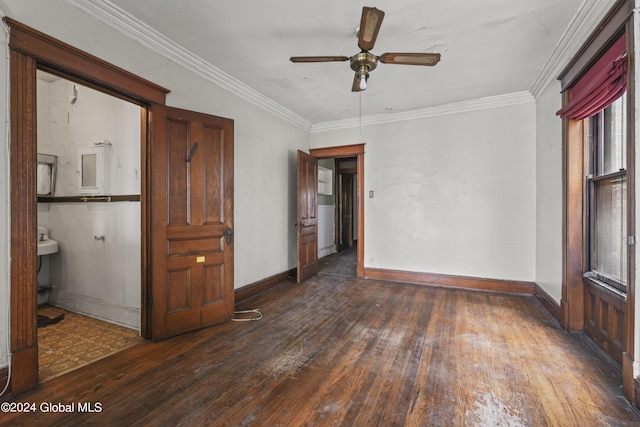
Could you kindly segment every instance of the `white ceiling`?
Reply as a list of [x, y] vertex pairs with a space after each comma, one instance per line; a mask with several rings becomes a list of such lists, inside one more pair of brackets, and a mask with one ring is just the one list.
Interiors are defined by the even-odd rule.
[[359, 94], [350, 92], [354, 74], [347, 62], [292, 64], [289, 56], [320, 55], [353, 55], [359, 52], [355, 31], [359, 23], [363, 5], [376, 7], [386, 13], [373, 53], [377, 55], [387, 52], [440, 52], [443, 58], [436, 67], [381, 64], [371, 74], [368, 87], [362, 94], [362, 116], [392, 113], [529, 90], [584, 0], [380, 0], [364, 2], [337, 0], [312, 1], [306, 0], [111, 0], [107, 5], [150, 27], [190, 52], [278, 104], [314, 124], [357, 117], [359, 113]]

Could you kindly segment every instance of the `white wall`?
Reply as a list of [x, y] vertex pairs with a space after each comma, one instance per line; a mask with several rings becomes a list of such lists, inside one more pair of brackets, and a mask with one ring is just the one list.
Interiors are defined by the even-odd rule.
[[[531, 98], [523, 103], [495, 107], [489, 103], [485, 109], [426, 117], [413, 120], [367, 126], [362, 129], [362, 140], [365, 144], [365, 267], [513, 280], [533, 281], [535, 276], [535, 106]], [[358, 143], [358, 129], [313, 132], [311, 142], [312, 148], [326, 146]], [[374, 198], [368, 198], [369, 190], [375, 190]]]
[[334, 192], [336, 175], [335, 174], [335, 159], [330, 158], [328, 159], [318, 159], [318, 166], [331, 170], [331, 183], [332, 195], [318, 194], [318, 258], [322, 258], [336, 252], [335, 247], [335, 204], [337, 195]]
[[331, 205], [318, 205], [318, 258], [322, 258], [331, 254], [335, 253], [335, 206]]
[[[296, 265], [295, 208], [296, 150], [309, 150], [309, 132], [274, 114], [245, 101], [123, 35], [62, 0], [0, 0], [0, 8], [6, 15], [171, 90], [167, 100], [168, 105], [230, 118], [235, 121], [235, 215], [235, 288], [286, 271]], [[9, 193], [7, 189], [8, 167], [6, 148], [0, 152], [0, 163], [6, 165], [0, 174], [0, 243], [0, 318], [0, 367], [6, 365], [8, 360], [8, 321], [10, 281], [8, 277], [8, 230], [7, 226]], [[7, 74], [3, 72], [0, 76], [0, 95], [6, 95]], [[0, 135], [6, 135], [7, 126], [4, 119], [0, 123]], [[6, 70], [6, 60], [3, 52], [0, 62], [1, 69]], [[6, 50], [6, 36], [1, 34], [2, 50]], [[6, 104], [2, 103], [0, 114], [5, 117]]]
[[77, 99], [72, 103], [72, 99], [74, 83], [61, 78], [51, 83], [38, 79], [38, 153], [58, 155], [58, 166], [55, 196], [66, 196], [79, 195], [79, 150], [94, 147], [96, 143], [106, 140], [112, 144], [111, 181], [110, 194], [140, 194], [140, 107], [136, 105], [102, 93], [84, 86], [77, 85]]
[[136, 73], [172, 90], [167, 99], [167, 105], [208, 113], [233, 119], [235, 128], [234, 167], [235, 194], [234, 203], [235, 288], [290, 270], [296, 266], [296, 175], [297, 150], [309, 151], [309, 133], [264, 110], [237, 98], [194, 74], [189, 73], [181, 79], [185, 72], [179, 65], [169, 62], [160, 67]]
[[557, 302], [560, 303], [562, 294], [562, 160], [562, 121], [554, 114], [561, 106], [560, 83], [554, 79], [536, 97], [536, 282], [544, 290]]

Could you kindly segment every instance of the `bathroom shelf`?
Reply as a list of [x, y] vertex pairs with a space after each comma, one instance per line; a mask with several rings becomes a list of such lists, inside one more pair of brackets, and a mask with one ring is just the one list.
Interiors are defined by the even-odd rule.
[[82, 196], [38, 196], [38, 202], [51, 203], [77, 203], [100, 202], [137, 202], [141, 201], [141, 195], [104, 195], [98, 196], [84, 195]]
[[333, 195], [333, 170], [318, 166], [318, 194], [327, 195]]

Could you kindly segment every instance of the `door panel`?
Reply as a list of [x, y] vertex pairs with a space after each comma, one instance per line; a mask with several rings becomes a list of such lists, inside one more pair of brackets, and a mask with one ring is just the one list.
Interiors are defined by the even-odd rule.
[[203, 207], [204, 224], [219, 224], [224, 222], [224, 207], [222, 194], [224, 190], [221, 184], [224, 182], [219, 178], [224, 176], [224, 164], [225, 156], [223, 141], [217, 137], [217, 129], [205, 126], [203, 140], [208, 142], [203, 147], [203, 162], [207, 165], [208, 173], [204, 177], [206, 188], [205, 198], [206, 202]]
[[166, 291], [167, 295], [167, 313], [173, 313], [191, 309], [191, 270], [189, 266], [176, 266], [167, 271]]
[[224, 271], [222, 262], [218, 262], [218, 263], [205, 266], [203, 270], [204, 275], [203, 280], [203, 289], [204, 293], [203, 298], [203, 305], [207, 305], [219, 303], [223, 300], [224, 294], [224, 289], [223, 285], [224, 281]]
[[172, 226], [182, 225], [187, 226], [189, 222], [189, 210], [188, 171], [186, 162], [180, 162], [179, 159], [184, 158], [188, 152], [189, 134], [189, 123], [167, 117], [166, 147], [168, 164], [167, 165], [167, 180], [169, 185], [166, 204], [168, 208], [168, 224]]
[[297, 158], [297, 211], [298, 249], [297, 282], [299, 283], [314, 275], [318, 272], [318, 232], [317, 209], [318, 177], [317, 159], [303, 152], [298, 151]]
[[342, 174], [341, 177], [341, 225], [342, 229], [341, 242], [342, 242], [341, 249], [351, 248], [354, 244], [353, 233], [353, 212], [354, 208], [353, 197], [354, 190], [353, 192], [354, 174]]
[[230, 319], [233, 315], [233, 242], [226, 239], [227, 229], [232, 237], [233, 221], [233, 121], [226, 119], [167, 107], [153, 106], [153, 144], [151, 152], [151, 196], [152, 300], [152, 339], [161, 339]]
[[622, 365], [624, 349], [624, 320], [626, 313], [627, 302], [625, 298], [603, 287], [588, 278], [584, 278], [585, 292], [585, 325], [584, 329], [586, 334], [597, 343], [599, 347], [615, 360], [618, 364]]

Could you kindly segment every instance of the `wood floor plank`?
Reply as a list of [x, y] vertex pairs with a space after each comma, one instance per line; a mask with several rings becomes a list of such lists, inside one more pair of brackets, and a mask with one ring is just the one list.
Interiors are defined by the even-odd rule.
[[620, 374], [592, 350], [583, 337], [565, 333], [534, 297], [430, 287], [321, 274], [301, 284], [287, 283], [242, 303], [242, 308], [261, 308], [265, 318], [256, 322], [230, 322], [160, 342], [147, 342], [41, 385], [39, 389], [18, 397], [18, 402], [59, 403], [100, 402], [103, 408], [101, 413], [50, 413], [0, 414], [2, 425], [70, 425], [301, 426], [354, 425], [415, 426], [475, 425], [544, 426], [639, 425], [633, 408], [622, 398]]

